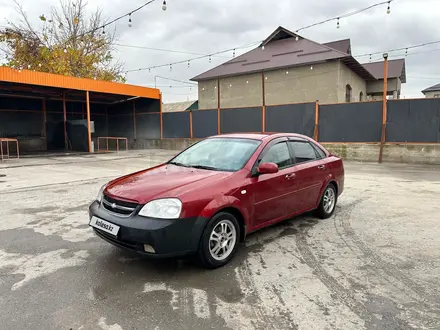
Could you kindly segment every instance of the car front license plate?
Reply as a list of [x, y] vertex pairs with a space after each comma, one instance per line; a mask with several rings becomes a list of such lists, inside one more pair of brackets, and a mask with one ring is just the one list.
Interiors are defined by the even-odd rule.
[[120, 227], [111, 223], [101, 219], [94, 216], [93, 216], [90, 221], [88, 225], [106, 232], [116, 237], [120, 228]]

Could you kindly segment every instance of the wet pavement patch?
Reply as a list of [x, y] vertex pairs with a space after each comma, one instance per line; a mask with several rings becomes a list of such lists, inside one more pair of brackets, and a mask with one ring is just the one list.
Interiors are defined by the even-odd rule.
[[32, 229], [28, 228], [23, 228], [19, 229], [13, 229], [0, 231], [0, 251], [2, 250], [8, 253], [16, 253], [29, 255], [33, 255], [50, 252], [56, 250], [69, 248], [69, 252], [75, 253], [74, 252], [88, 248], [92, 248], [98, 244], [96, 243], [105, 244], [98, 239], [96, 237], [81, 244], [82, 245], [64, 240], [58, 235], [46, 235], [36, 232]]
[[403, 320], [401, 314], [405, 312], [399, 309], [394, 301], [384, 297], [377, 295], [370, 295], [372, 294], [366, 296], [367, 302], [365, 305], [366, 309], [373, 315], [377, 317], [373, 317], [368, 321], [366, 323], [366, 329], [369, 330], [383, 329], [386, 330], [413, 330], [418, 329], [407, 322]]

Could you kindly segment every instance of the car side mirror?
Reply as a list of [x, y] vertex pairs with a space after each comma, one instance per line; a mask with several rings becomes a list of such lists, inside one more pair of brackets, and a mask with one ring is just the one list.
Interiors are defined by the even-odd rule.
[[270, 162], [264, 162], [266, 163], [262, 163], [258, 166], [257, 171], [258, 174], [266, 174], [277, 173], [279, 169], [277, 164]]

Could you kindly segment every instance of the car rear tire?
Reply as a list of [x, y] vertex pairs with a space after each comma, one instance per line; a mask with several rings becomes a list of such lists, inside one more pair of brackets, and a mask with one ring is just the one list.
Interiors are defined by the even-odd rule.
[[332, 216], [335, 210], [337, 201], [337, 194], [335, 185], [333, 183], [329, 183], [323, 192], [320, 203], [316, 211], [316, 215], [320, 218], [322, 219], [326, 219]]
[[233, 257], [239, 244], [240, 232], [240, 228], [237, 220], [234, 215], [226, 212], [220, 212], [212, 217], [205, 228], [200, 241], [198, 253], [198, 259], [205, 268], [212, 269], [221, 267], [227, 264]]

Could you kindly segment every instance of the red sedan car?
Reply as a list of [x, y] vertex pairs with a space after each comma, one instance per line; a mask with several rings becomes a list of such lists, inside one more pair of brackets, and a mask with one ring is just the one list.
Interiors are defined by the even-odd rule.
[[333, 214], [338, 197], [342, 193], [344, 185], [344, 169], [342, 159], [332, 155], [318, 143], [302, 134], [236, 134], [220, 135], [207, 138], [189, 147], [164, 164], [119, 178], [102, 187], [96, 200], [89, 207], [90, 225], [98, 236], [114, 245], [153, 257], [166, 257], [196, 254], [205, 267], [212, 268], [223, 266], [231, 260], [239, 244], [249, 233], [302, 213], [314, 210], [319, 217], [328, 218]]

